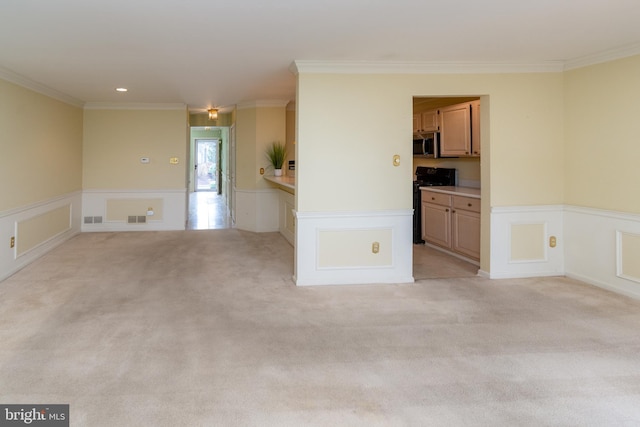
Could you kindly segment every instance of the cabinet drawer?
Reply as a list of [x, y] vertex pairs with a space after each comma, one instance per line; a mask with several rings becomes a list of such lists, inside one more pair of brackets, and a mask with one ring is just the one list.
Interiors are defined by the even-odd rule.
[[450, 206], [451, 204], [451, 196], [446, 194], [434, 192], [426, 190], [422, 190], [422, 201], [424, 202], [437, 204], [441, 205]]
[[454, 196], [452, 206], [455, 208], [475, 212], [480, 212], [480, 204], [481, 200], [479, 199], [467, 197], [458, 196]]

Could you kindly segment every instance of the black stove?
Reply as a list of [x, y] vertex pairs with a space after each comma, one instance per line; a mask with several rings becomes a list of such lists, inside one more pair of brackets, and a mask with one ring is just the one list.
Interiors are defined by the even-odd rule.
[[413, 225], [413, 243], [420, 244], [425, 242], [421, 237], [421, 196], [420, 187], [437, 186], [455, 186], [457, 183], [457, 173], [455, 168], [441, 168], [418, 166], [415, 173], [416, 179], [413, 183], [413, 204], [414, 210]]

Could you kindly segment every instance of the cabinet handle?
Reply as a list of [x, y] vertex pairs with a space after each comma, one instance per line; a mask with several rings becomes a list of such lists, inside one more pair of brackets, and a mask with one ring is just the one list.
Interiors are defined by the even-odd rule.
[[431, 197], [431, 200], [435, 200], [435, 197]]
[[473, 205], [470, 203], [468, 203], [468, 207], [471, 207]]
[[446, 212], [449, 212], [449, 209], [447, 207]]
[[457, 211], [453, 210], [450, 212], [454, 213]]

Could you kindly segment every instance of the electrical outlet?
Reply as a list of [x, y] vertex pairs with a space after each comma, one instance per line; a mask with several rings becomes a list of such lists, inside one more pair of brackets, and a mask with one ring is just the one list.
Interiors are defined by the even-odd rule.
[[15, 238], [13, 235], [10, 239], [10, 248], [14, 248], [15, 246]]
[[372, 245], [372, 253], [376, 254], [379, 253], [380, 247], [380, 246], [379, 242], [373, 242]]

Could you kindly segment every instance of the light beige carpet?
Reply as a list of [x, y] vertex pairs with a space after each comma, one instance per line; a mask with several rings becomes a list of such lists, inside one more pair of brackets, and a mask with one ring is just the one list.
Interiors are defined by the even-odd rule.
[[95, 233], [79, 235], [0, 284], [0, 403], [69, 403], [73, 426], [640, 426], [640, 302], [564, 278], [491, 281], [477, 277], [421, 281], [411, 285], [392, 285], [297, 288], [291, 283], [293, 250], [278, 234], [255, 234], [233, 230], [171, 232]]

